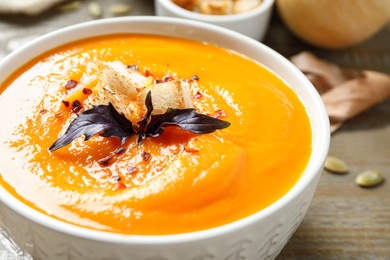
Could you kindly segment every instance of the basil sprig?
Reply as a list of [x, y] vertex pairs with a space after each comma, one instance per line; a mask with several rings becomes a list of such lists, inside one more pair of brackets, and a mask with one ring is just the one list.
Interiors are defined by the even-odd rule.
[[150, 137], [157, 137], [164, 133], [164, 128], [171, 126], [177, 126], [184, 130], [199, 134], [205, 134], [214, 132], [215, 130], [227, 128], [231, 123], [199, 113], [193, 108], [178, 109], [174, 108], [169, 108], [165, 113], [154, 115], [152, 102], [151, 91], [149, 91], [146, 96], [145, 103], [147, 110], [146, 115], [135, 125], [122, 114], [118, 112], [112, 104], [92, 106], [93, 108], [79, 113], [76, 118], [72, 121], [64, 134], [56, 140], [48, 150], [52, 152], [67, 145], [80, 136], [85, 136], [85, 142], [97, 134], [104, 137], [115, 137], [120, 139], [123, 145], [128, 138], [134, 135], [138, 135], [137, 143], [140, 145], [143, 139]]

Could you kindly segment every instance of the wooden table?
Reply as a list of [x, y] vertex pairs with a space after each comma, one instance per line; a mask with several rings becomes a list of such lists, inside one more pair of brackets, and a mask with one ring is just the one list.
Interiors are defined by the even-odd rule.
[[[390, 98], [386, 101], [368, 110], [349, 121], [339, 130], [332, 135], [331, 141], [330, 154], [341, 158], [349, 164], [351, 170], [345, 175], [335, 175], [324, 171], [321, 178], [311, 206], [304, 220], [290, 241], [277, 259], [390, 259]], [[293, 36], [274, 13], [269, 31], [265, 38], [264, 43], [287, 57], [305, 50], [311, 51], [318, 56], [335, 62], [343, 66], [375, 70], [390, 74], [390, 25], [385, 28], [369, 40], [357, 46], [343, 50], [333, 51], [318, 49], [305, 44]], [[59, 28], [76, 23], [90, 20], [85, 1], [79, 9], [63, 13], [59, 12], [54, 8], [40, 15], [32, 17], [17, 15], [0, 15], [0, 59], [16, 48], [36, 37]], [[387, 180], [377, 187], [368, 189], [361, 188], [355, 184], [354, 180], [357, 174], [367, 169], [377, 169], [383, 172]], [[130, 15], [154, 15], [153, 0], [99, 0], [101, 4], [107, 7], [116, 2], [127, 2], [131, 4], [133, 9]], [[2, 245], [0, 245], [0, 260], [7, 259], [16, 259], [7, 253]], [[106, 12], [105, 17], [113, 16]]]

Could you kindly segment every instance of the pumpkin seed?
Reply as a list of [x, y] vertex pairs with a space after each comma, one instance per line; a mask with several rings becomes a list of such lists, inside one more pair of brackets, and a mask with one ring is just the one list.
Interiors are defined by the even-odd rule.
[[64, 12], [71, 11], [77, 9], [81, 6], [81, 1], [70, 1], [72, 2], [68, 2], [59, 6], [58, 9], [60, 12]]
[[131, 6], [127, 4], [123, 4], [119, 3], [118, 4], [114, 4], [110, 6], [109, 10], [111, 14], [116, 15], [123, 15], [128, 14], [131, 10]]
[[334, 173], [343, 174], [347, 172], [348, 172], [348, 165], [342, 160], [336, 157], [330, 156], [329, 155], [326, 159], [324, 167], [327, 170]]
[[375, 186], [381, 183], [384, 179], [384, 177], [382, 173], [376, 170], [368, 170], [359, 174], [356, 178], [356, 180], [355, 180], [358, 185], [364, 187], [370, 187]]
[[90, 2], [88, 6], [88, 11], [91, 17], [96, 19], [101, 18], [102, 18], [103, 14], [103, 10], [101, 6], [101, 5], [96, 2]]

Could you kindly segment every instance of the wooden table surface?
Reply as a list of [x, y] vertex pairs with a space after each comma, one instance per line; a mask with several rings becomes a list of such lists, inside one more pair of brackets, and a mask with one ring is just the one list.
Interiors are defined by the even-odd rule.
[[[304, 220], [292, 238], [277, 259], [390, 259], [390, 98], [350, 120], [331, 137], [331, 145], [329, 154], [343, 159], [350, 167], [350, 171], [344, 175], [335, 175], [324, 171], [322, 175], [312, 203]], [[359, 45], [347, 49], [335, 51], [325, 50], [312, 47], [300, 41], [289, 32], [274, 12], [268, 33], [265, 38], [264, 43], [287, 57], [298, 53], [304, 50], [310, 51], [320, 57], [337, 63], [343, 66], [374, 70], [390, 74], [390, 24], [369, 40]], [[67, 12], [60, 12], [54, 8], [42, 14], [32, 17], [18, 15], [0, 14], [0, 60], [10, 52], [34, 38], [59, 28], [76, 23], [91, 20], [84, 1], [80, 9]], [[361, 188], [355, 184], [354, 180], [357, 174], [368, 169], [377, 169], [383, 172], [387, 181], [376, 187], [368, 189]], [[153, 0], [98, 0], [105, 7], [117, 2], [126, 2], [132, 5], [132, 12], [128, 15], [154, 15]], [[0, 260], [11, 259], [16, 259], [6, 252], [4, 248], [0, 243]], [[105, 17], [113, 16], [106, 12]]]

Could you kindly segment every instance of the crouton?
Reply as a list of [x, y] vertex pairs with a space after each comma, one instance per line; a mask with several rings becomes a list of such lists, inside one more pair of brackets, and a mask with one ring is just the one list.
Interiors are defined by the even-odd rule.
[[172, 2], [181, 7], [190, 11], [194, 11], [198, 5], [199, 0], [172, 0]]
[[127, 69], [126, 65], [118, 61], [117, 61], [107, 63], [102, 75], [102, 82], [107, 86], [114, 92], [132, 99], [136, 98], [136, 96], [139, 90], [143, 89], [146, 85], [151, 84], [153, 78], [146, 77], [137, 71], [132, 69]]
[[105, 105], [111, 102], [118, 112], [123, 113], [126, 117], [131, 118], [137, 117], [139, 113], [136, 105], [135, 105], [138, 93], [149, 85], [153, 84], [153, 77], [146, 77], [137, 71], [132, 69], [128, 69], [123, 63], [116, 61], [114, 62], [108, 62], [103, 71], [99, 82], [93, 92], [84, 103], [84, 107], [87, 109], [92, 107], [92, 105]]
[[148, 87], [143, 90], [140, 94], [138, 98], [138, 104], [141, 109], [141, 113], [146, 113], [145, 99], [148, 92], [151, 91], [152, 96], [153, 112], [155, 114], [160, 114], [165, 113], [168, 108], [192, 108], [193, 106], [192, 100], [191, 98], [189, 82], [187, 82], [182, 80], [176, 79], [171, 81], [163, 83], [159, 83]]
[[262, 0], [235, 0], [234, 2], [233, 9], [233, 13], [241, 13], [249, 11], [255, 8], [261, 4]]
[[222, 15], [231, 14], [233, 11], [233, 1], [231, 0], [202, 0], [199, 4], [199, 9], [200, 13], [214, 15]]

